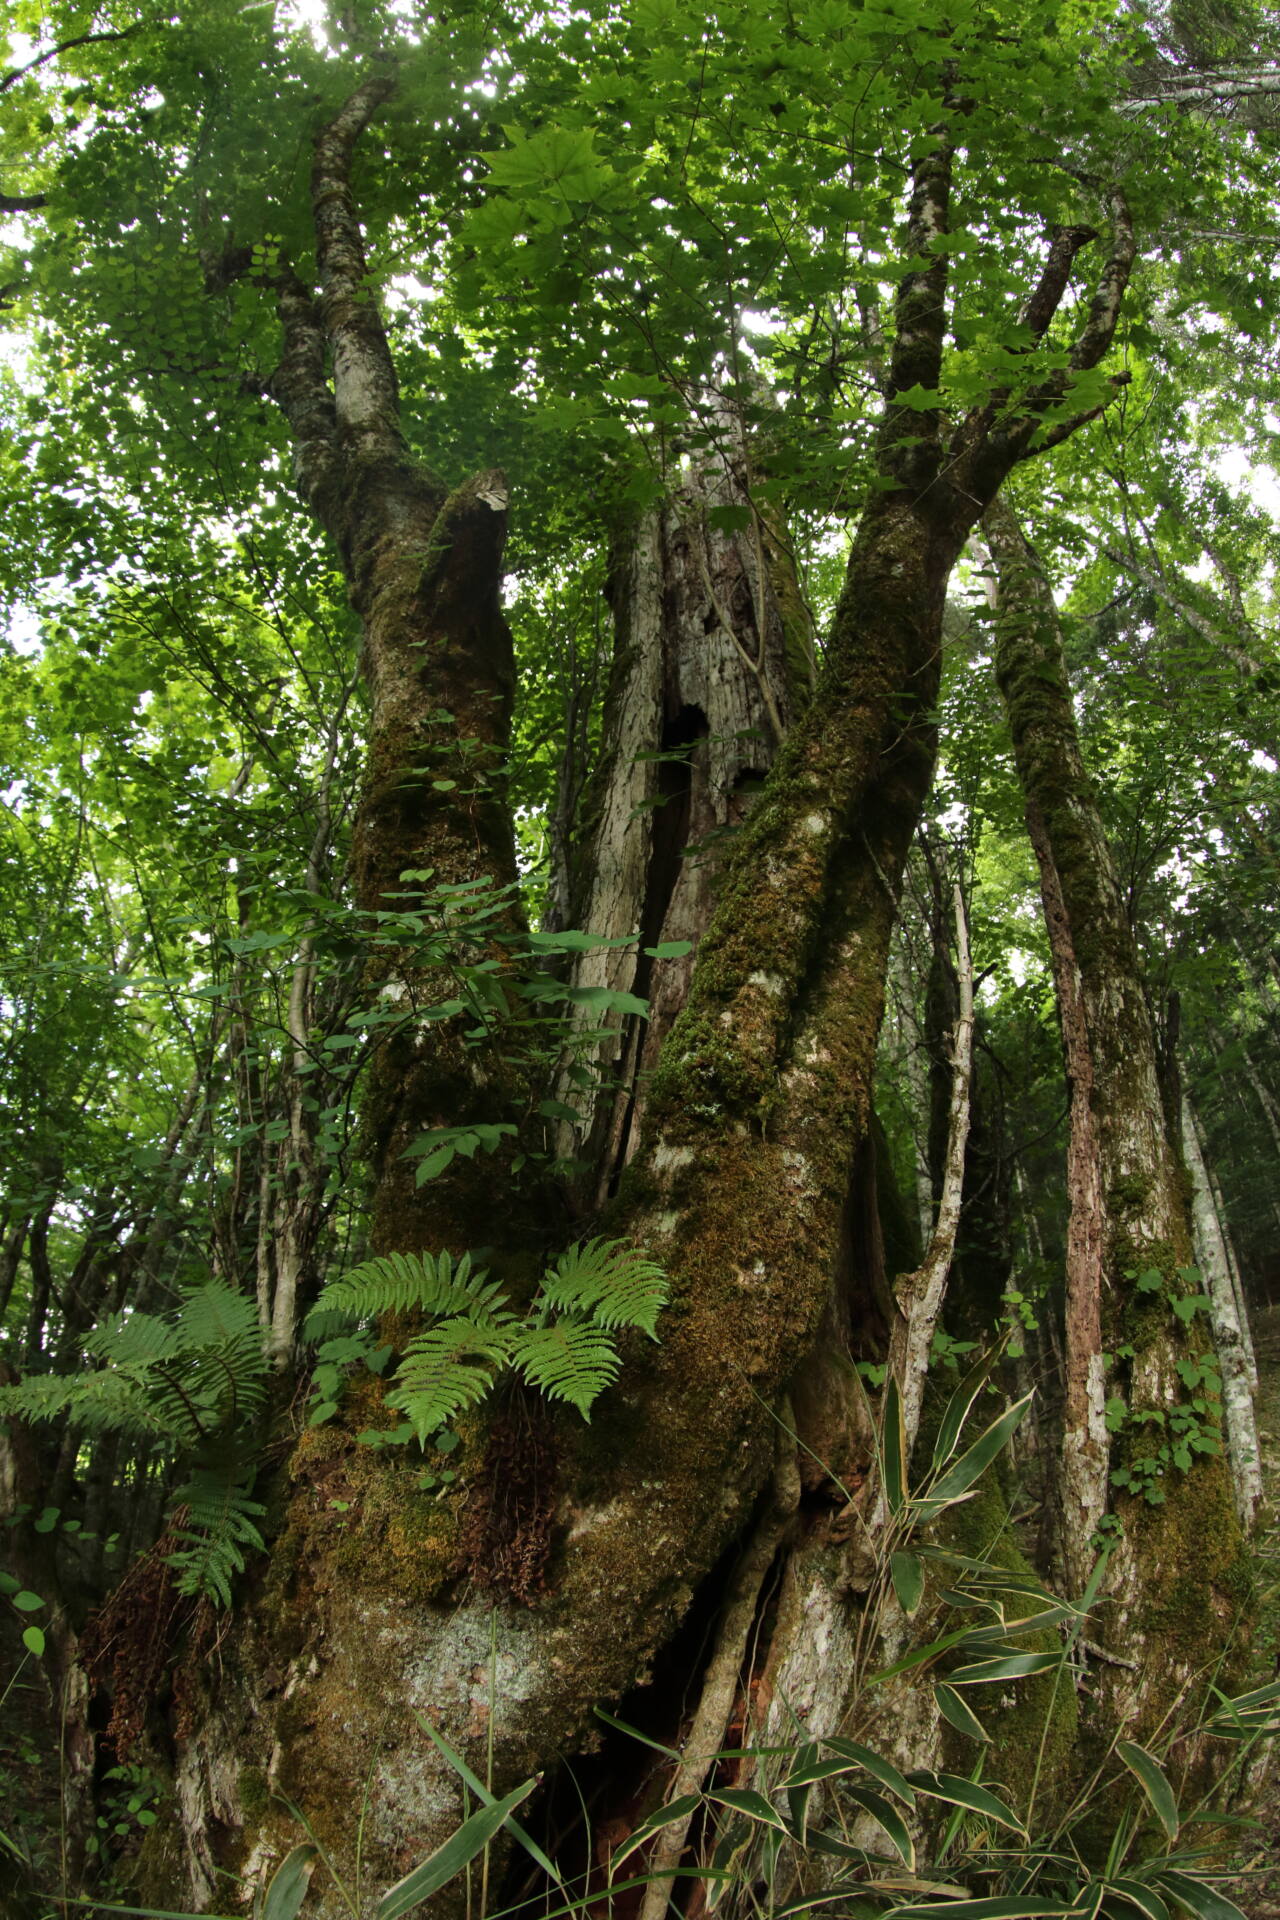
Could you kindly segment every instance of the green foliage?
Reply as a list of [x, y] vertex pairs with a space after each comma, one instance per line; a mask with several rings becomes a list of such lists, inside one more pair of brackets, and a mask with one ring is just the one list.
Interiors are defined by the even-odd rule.
[[[1220, 1364], [1214, 1351], [1185, 1355], [1175, 1365], [1186, 1398], [1163, 1407], [1136, 1408], [1119, 1392], [1108, 1397], [1105, 1408], [1107, 1432], [1126, 1437], [1119, 1459], [1110, 1476], [1112, 1485], [1152, 1505], [1163, 1505], [1167, 1497], [1163, 1483], [1170, 1467], [1187, 1474], [1198, 1456], [1219, 1456], [1223, 1450]], [[1136, 1293], [1162, 1300], [1183, 1326], [1190, 1326], [1196, 1315], [1208, 1309], [1208, 1297], [1198, 1290], [1200, 1275], [1195, 1267], [1182, 1267], [1172, 1279], [1156, 1267], [1127, 1273]], [[1106, 1358], [1108, 1362], [1132, 1358], [1134, 1349], [1125, 1346]]]
[[412, 1434], [422, 1446], [462, 1410], [485, 1398], [502, 1369], [511, 1369], [550, 1399], [563, 1401], [589, 1420], [593, 1403], [615, 1378], [621, 1363], [614, 1335], [631, 1326], [656, 1339], [656, 1321], [669, 1292], [664, 1273], [646, 1255], [622, 1241], [597, 1238], [565, 1251], [546, 1272], [527, 1311], [518, 1313], [509, 1306], [503, 1286], [472, 1266], [470, 1256], [396, 1254], [375, 1258], [327, 1283], [303, 1330], [318, 1345], [311, 1423], [320, 1423], [336, 1414], [345, 1371], [356, 1364], [383, 1371], [391, 1351], [375, 1337], [371, 1324], [385, 1314], [410, 1312], [427, 1316], [432, 1323], [409, 1339], [385, 1400], [388, 1408], [406, 1416], [406, 1428], [366, 1431], [360, 1438], [373, 1445], [397, 1444]]
[[579, 1244], [561, 1255], [542, 1280], [542, 1297], [551, 1308], [566, 1314], [590, 1315], [602, 1328], [634, 1326], [656, 1339], [656, 1320], [668, 1296], [668, 1285], [662, 1269], [640, 1252], [620, 1241], [597, 1238]]
[[170, 1519], [176, 1543], [166, 1558], [177, 1574], [177, 1591], [230, 1607], [232, 1578], [243, 1569], [246, 1553], [264, 1547], [257, 1523], [265, 1509], [251, 1497], [256, 1470], [253, 1442], [255, 1421], [264, 1407], [269, 1376], [254, 1301], [215, 1279], [189, 1291], [172, 1317], [165, 1318], [138, 1311], [111, 1316], [84, 1341], [88, 1355], [102, 1364], [95, 1370], [76, 1376], [36, 1375], [0, 1389], [0, 1413], [38, 1422], [65, 1416], [72, 1425], [92, 1433], [122, 1433], [165, 1442], [190, 1471], [171, 1499]]
[[[1215, 1792], [1223, 1794], [1278, 1724], [1280, 1681], [1229, 1700], [1213, 1687], [1198, 1711], [1187, 1702], [1148, 1746], [1118, 1738], [1063, 1819], [1046, 1807], [1041, 1826], [1040, 1760], [1032, 1780], [1019, 1780], [1020, 1815], [989, 1772], [1006, 1758], [969, 1703], [986, 1687], [1003, 1703], [1021, 1681], [1039, 1675], [1049, 1717], [1074, 1696], [1083, 1638], [1103, 1586], [1108, 1550], [1100, 1557], [1078, 1605], [1060, 1601], [1033, 1576], [944, 1547], [923, 1536], [946, 1486], [962, 1500], [992, 1468], [1024, 1408], [1006, 1407], [971, 1441], [965, 1434], [996, 1357], [988, 1353], [949, 1399], [919, 1496], [908, 1491], [894, 1435], [898, 1414], [891, 1382], [881, 1419], [885, 1491], [896, 1517], [867, 1605], [874, 1612], [891, 1592], [906, 1615], [917, 1612], [926, 1593], [935, 1612], [962, 1620], [867, 1678], [869, 1687], [887, 1686], [907, 1674], [931, 1675], [939, 1716], [978, 1752], [971, 1772], [916, 1768], [904, 1774], [877, 1750], [841, 1735], [766, 1746], [746, 1736], [756, 1787], [746, 1790], [709, 1787], [674, 1798], [644, 1818], [610, 1857], [611, 1885], [617, 1895], [652, 1878], [626, 1869], [667, 1826], [704, 1822], [698, 1857], [678, 1871], [709, 1883], [713, 1905], [775, 1916], [827, 1907], [868, 1920], [917, 1920], [954, 1913], [978, 1920], [1066, 1920], [1085, 1913], [1111, 1920], [1172, 1920], [1176, 1912], [1211, 1920], [1245, 1920], [1227, 1894], [1211, 1848], [1189, 1842], [1188, 1831], [1207, 1811], [1182, 1804], [1169, 1776], [1186, 1742], [1223, 1741], [1228, 1749]], [[850, 1834], [851, 1823], [869, 1814], [895, 1857]], [[654, 1743], [602, 1711], [606, 1723]], [[728, 1766], [743, 1757], [737, 1749], [720, 1757]]]

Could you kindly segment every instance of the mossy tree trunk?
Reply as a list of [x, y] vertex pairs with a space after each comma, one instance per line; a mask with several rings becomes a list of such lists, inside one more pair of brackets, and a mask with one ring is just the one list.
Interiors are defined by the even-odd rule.
[[[1195, 1444], [1218, 1448], [1216, 1415], [1198, 1416], [1190, 1405], [1198, 1392], [1184, 1378], [1210, 1343], [1208, 1327], [1184, 1324], [1170, 1304], [1196, 1291], [1182, 1276], [1192, 1261], [1191, 1223], [1184, 1174], [1166, 1126], [1153, 1029], [1137, 950], [1079, 742], [1053, 598], [1045, 574], [1009, 506], [997, 501], [982, 523], [997, 569], [996, 669], [1008, 713], [1031, 841], [1039, 865], [1070, 1088], [1065, 1430], [1062, 1474], [1064, 1571], [1074, 1592], [1083, 1591], [1100, 1523], [1113, 1503], [1127, 1536], [1110, 1567], [1107, 1637], [1140, 1662], [1127, 1707], [1145, 1724], [1158, 1723], [1173, 1693], [1203, 1662], [1207, 1634], [1226, 1639], [1241, 1603], [1242, 1547], [1225, 1461]], [[1111, 1503], [1110, 1481], [1118, 1472], [1132, 1488]]]
[[[1074, 429], [1069, 385], [1107, 351], [1134, 250], [1126, 214], [1116, 202], [1113, 246], [1076, 344], [1018, 399], [996, 392], [957, 424], [917, 400], [938, 385], [947, 306], [952, 103], [913, 175], [873, 494], [857, 529], [816, 695], [786, 737], [729, 861], [683, 1008], [667, 1035], [648, 1087], [643, 1127], [607, 1223], [664, 1262], [673, 1290], [660, 1344], [633, 1359], [586, 1429], [565, 1418], [523, 1436], [557, 1472], [547, 1589], [531, 1606], [504, 1605], [483, 1588], [454, 1503], [423, 1496], [413, 1464], [373, 1453], [342, 1428], [310, 1430], [287, 1469], [272, 1559], [223, 1646], [178, 1757], [184, 1853], [196, 1891], [207, 1901], [227, 1865], [259, 1877], [295, 1834], [279, 1794], [303, 1806], [338, 1866], [376, 1891], [435, 1846], [459, 1819], [459, 1784], [412, 1719], [425, 1714], [502, 1788], [583, 1742], [594, 1706], [632, 1687], [686, 1616], [694, 1592], [776, 1479], [775, 1406], [819, 1340], [847, 1251], [849, 1174], [868, 1138], [874, 1057], [901, 872], [932, 773], [945, 585], [974, 521], [1055, 408], [1050, 445]], [[406, 868], [509, 884], [512, 836], [498, 781], [510, 694], [510, 650], [497, 596], [505, 495], [497, 475], [479, 475], [451, 493], [404, 452], [393, 367], [366, 277], [349, 177], [355, 139], [390, 88], [372, 78], [318, 136], [313, 181], [320, 290], [276, 275], [286, 352], [272, 387], [293, 428], [302, 493], [338, 548], [363, 627], [372, 706], [369, 771], [355, 839], [361, 905], [376, 912]], [[369, 1093], [377, 1248], [490, 1244], [516, 1257], [544, 1232], [516, 1197], [496, 1207], [493, 1169], [460, 1160], [457, 1178], [413, 1191], [399, 1157], [416, 1129], [520, 1101], [435, 1023], [427, 1036], [410, 1024], [380, 1054]], [[1090, 234], [1056, 234], [1025, 314], [1033, 355]], [[502, 1412], [465, 1422], [463, 1468], [483, 1474]], [[391, 997], [425, 991], [406, 952], [383, 983]], [[436, 785], [465, 738], [469, 779]], [[521, 1447], [508, 1434], [497, 1466], [521, 1466]]]

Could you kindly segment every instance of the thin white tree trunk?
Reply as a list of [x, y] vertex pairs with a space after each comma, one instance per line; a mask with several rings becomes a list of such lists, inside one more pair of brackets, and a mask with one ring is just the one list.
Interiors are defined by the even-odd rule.
[[937, 1216], [923, 1261], [916, 1272], [899, 1277], [894, 1289], [900, 1316], [892, 1329], [890, 1340], [890, 1369], [900, 1386], [905, 1434], [905, 1457], [909, 1460], [918, 1427], [932, 1341], [941, 1311], [952, 1262], [960, 1217], [966, 1147], [969, 1133], [974, 1019], [974, 983], [963, 894], [958, 883], [953, 890], [956, 933], [959, 1007], [951, 1051], [952, 1077], [947, 1150]]
[[1183, 1151], [1190, 1179], [1192, 1218], [1196, 1259], [1210, 1304], [1210, 1315], [1221, 1372], [1227, 1449], [1237, 1507], [1243, 1527], [1249, 1529], [1262, 1494], [1260, 1455], [1250, 1377], [1247, 1319], [1242, 1325], [1223, 1232], [1214, 1201], [1202, 1149], [1202, 1139], [1191, 1100], [1184, 1089], [1182, 1100]]
[[910, 1095], [913, 1121], [912, 1139], [915, 1200], [922, 1247], [928, 1245], [932, 1229], [934, 1206], [927, 1147], [929, 1106], [929, 1074], [924, 1038], [917, 1016], [913, 981], [900, 927], [892, 949], [890, 975], [893, 1001], [901, 1044], [901, 1062]]
[[[1243, 1337], [1251, 1389], [1256, 1396], [1259, 1382], [1256, 1355], [1252, 1336], [1248, 1302], [1229, 1224], [1229, 1216], [1220, 1182], [1207, 1147], [1207, 1139], [1197, 1111], [1196, 1116], [1197, 1141], [1206, 1170], [1214, 1206], [1221, 1229], [1226, 1258]], [[1273, 1211], [1280, 1223], [1280, 1210], [1273, 1201]], [[1280, 1152], [1280, 1138], [1276, 1144]]]
[[[791, 1431], [792, 1415], [784, 1400], [777, 1435], [777, 1461], [769, 1503], [737, 1566], [721, 1616], [717, 1643], [707, 1671], [695, 1716], [667, 1797], [669, 1802], [701, 1791], [725, 1741], [725, 1735], [738, 1692], [749, 1636], [757, 1615], [761, 1591], [800, 1500], [801, 1488]], [[662, 1829], [648, 1863], [651, 1876], [645, 1890], [639, 1920], [663, 1920], [673, 1891], [673, 1877], [680, 1864], [694, 1816], [693, 1811]]]

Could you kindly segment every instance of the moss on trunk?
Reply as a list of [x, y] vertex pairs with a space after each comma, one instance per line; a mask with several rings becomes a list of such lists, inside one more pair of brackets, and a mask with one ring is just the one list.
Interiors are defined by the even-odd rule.
[[[1107, 1638], [1140, 1661], [1137, 1679], [1123, 1682], [1108, 1668], [1101, 1687], [1108, 1715], [1122, 1710], [1139, 1735], [1155, 1729], [1185, 1686], [1239, 1629], [1247, 1608], [1248, 1564], [1223, 1461], [1202, 1452], [1177, 1463], [1174, 1424], [1187, 1419], [1211, 1445], [1220, 1443], [1216, 1394], [1186, 1384], [1185, 1368], [1196, 1363], [1210, 1338], [1207, 1328], [1179, 1319], [1170, 1303], [1189, 1290], [1178, 1275], [1191, 1264], [1191, 1227], [1185, 1179], [1167, 1129], [1139, 956], [1078, 737], [1049, 583], [1009, 508], [997, 503], [984, 520], [999, 576], [996, 661], [1042, 883], [1071, 1080], [1088, 1097], [1072, 1110], [1072, 1209], [1080, 1230], [1074, 1244], [1091, 1248], [1089, 1271], [1069, 1272], [1067, 1459], [1081, 1447], [1080, 1420], [1099, 1422], [1106, 1393], [1113, 1439], [1092, 1468], [1105, 1504], [1107, 1470], [1127, 1477], [1134, 1491], [1115, 1500], [1126, 1538], [1112, 1560]], [[1066, 1561], [1076, 1585], [1092, 1552], [1088, 1526], [1066, 1541]], [[1102, 1346], [1113, 1356], [1104, 1381]]]

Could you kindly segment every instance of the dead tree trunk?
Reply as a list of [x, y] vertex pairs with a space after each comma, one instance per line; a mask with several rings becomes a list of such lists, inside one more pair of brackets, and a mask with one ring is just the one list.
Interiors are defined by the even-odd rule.
[[[640, 1137], [648, 1084], [663, 1043], [686, 999], [700, 941], [710, 922], [725, 859], [791, 723], [810, 696], [814, 636], [791, 556], [751, 499], [747, 449], [731, 413], [721, 406], [722, 445], [689, 465], [667, 504], [649, 511], [616, 547], [610, 592], [615, 622], [614, 664], [606, 699], [604, 752], [587, 808], [591, 839], [582, 864], [587, 879], [571, 917], [594, 935], [635, 942], [580, 954], [570, 976], [576, 988], [603, 987], [648, 999], [648, 1018], [579, 1010], [579, 1028], [604, 1029], [594, 1046], [574, 1049], [571, 1062], [601, 1076], [593, 1090], [566, 1080], [561, 1091], [583, 1114], [560, 1144], [590, 1169], [578, 1183], [580, 1204], [592, 1211], [611, 1194]], [[745, 528], [724, 530], [725, 509], [749, 516]], [[656, 956], [649, 950], [668, 946], [685, 950]]]

